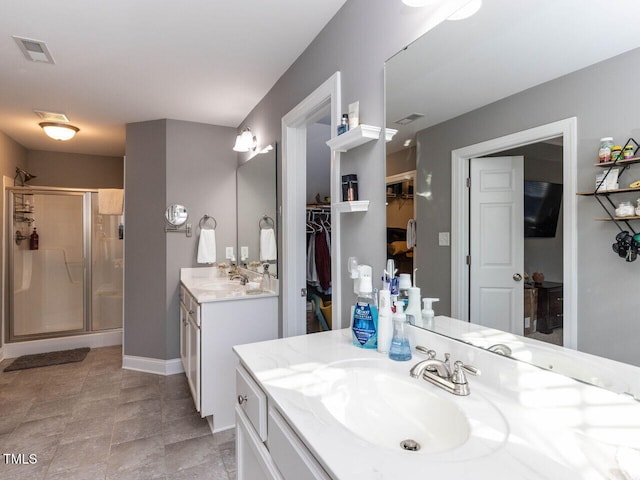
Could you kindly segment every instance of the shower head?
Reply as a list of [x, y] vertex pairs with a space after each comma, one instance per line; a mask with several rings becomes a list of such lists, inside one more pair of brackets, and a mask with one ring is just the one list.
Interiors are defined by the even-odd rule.
[[20, 179], [20, 186], [24, 186], [25, 182], [27, 182], [35, 178], [38, 178], [34, 175], [18, 167], [16, 167], [16, 174], [14, 178], [14, 187], [16, 184], [16, 179]]

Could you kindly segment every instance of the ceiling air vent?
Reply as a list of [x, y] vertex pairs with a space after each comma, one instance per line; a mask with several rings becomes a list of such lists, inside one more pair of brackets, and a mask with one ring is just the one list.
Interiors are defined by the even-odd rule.
[[55, 64], [55, 62], [45, 43], [41, 41], [15, 36], [13, 37], [25, 57], [31, 61]]
[[36, 109], [34, 111], [42, 120], [52, 122], [61, 122], [65, 123], [69, 122], [68, 117], [63, 113], [50, 112]]
[[424, 117], [424, 115], [419, 113], [413, 113], [394, 122], [397, 124], [402, 125], [406, 125], [422, 117]]

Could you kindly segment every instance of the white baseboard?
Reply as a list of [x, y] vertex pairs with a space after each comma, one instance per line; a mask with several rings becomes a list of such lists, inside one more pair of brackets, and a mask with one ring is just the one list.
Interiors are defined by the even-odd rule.
[[123, 368], [125, 369], [162, 375], [171, 375], [185, 372], [180, 358], [166, 360], [128, 355], [123, 355]]
[[122, 344], [123, 333], [121, 328], [116, 330], [82, 335], [18, 342], [4, 344], [2, 350], [4, 357], [8, 359], [26, 355], [44, 353], [55, 351], [86, 347], [95, 348], [118, 345]]

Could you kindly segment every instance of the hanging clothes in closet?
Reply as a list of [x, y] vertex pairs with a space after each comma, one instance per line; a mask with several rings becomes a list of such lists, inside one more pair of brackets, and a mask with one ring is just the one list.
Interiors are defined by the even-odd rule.
[[331, 265], [330, 208], [308, 208], [306, 225], [307, 237], [307, 283], [326, 295], [331, 293]]

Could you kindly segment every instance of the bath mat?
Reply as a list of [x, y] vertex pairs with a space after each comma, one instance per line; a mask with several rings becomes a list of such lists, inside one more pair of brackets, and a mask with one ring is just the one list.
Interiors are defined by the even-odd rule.
[[69, 350], [52, 352], [37, 354], [27, 355], [19, 357], [4, 369], [4, 372], [41, 367], [77, 362], [83, 361], [91, 348], [85, 347]]

